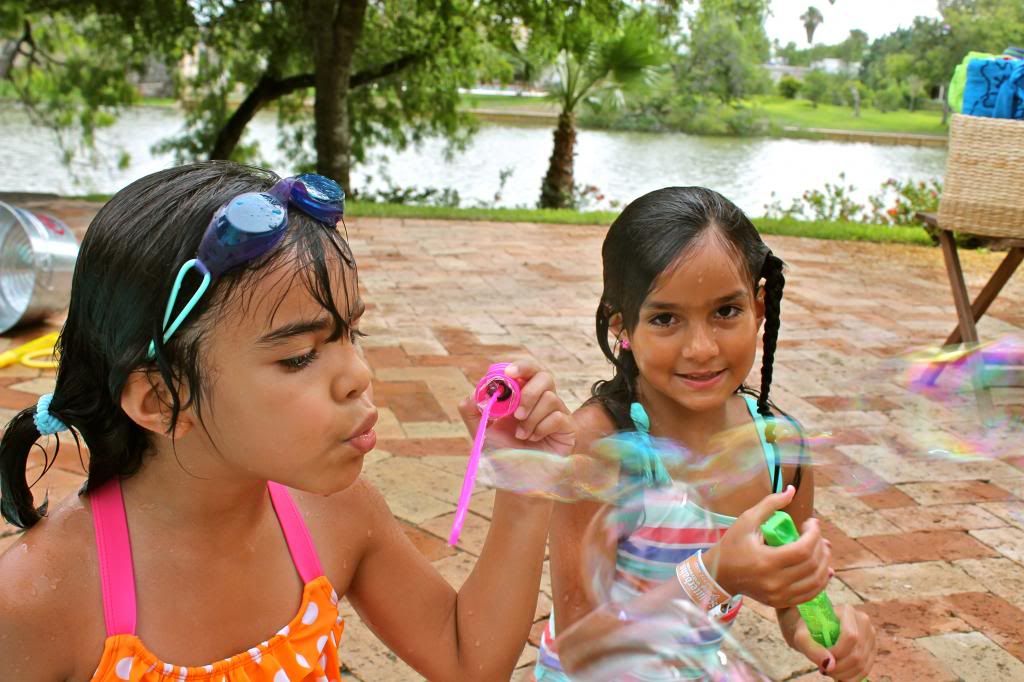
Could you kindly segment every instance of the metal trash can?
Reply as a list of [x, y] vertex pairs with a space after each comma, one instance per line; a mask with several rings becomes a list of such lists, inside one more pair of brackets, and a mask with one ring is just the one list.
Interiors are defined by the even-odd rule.
[[35, 322], [66, 308], [69, 302], [72, 277], [78, 252], [78, 244], [71, 230], [61, 221], [53, 216], [29, 211], [0, 201], [0, 334], [16, 326]]

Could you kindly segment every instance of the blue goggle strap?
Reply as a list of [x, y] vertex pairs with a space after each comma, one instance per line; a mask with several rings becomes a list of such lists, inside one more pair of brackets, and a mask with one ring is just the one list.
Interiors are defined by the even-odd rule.
[[[163, 323], [163, 344], [168, 341], [198, 303], [209, 287], [212, 279], [210, 272], [199, 259], [193, 259], [183, 264], [178, 273], [166, 306]], [[203, 278], [195, 292], [179, 313], [172, 323], [168, 326], [169, 321], [179, 294], [184, 277], [190, 269], [194, 269], [202, 274]], [[156, 354], [155, 342], [151, 341], [149, 347], [147, 357], [152, 360]]]

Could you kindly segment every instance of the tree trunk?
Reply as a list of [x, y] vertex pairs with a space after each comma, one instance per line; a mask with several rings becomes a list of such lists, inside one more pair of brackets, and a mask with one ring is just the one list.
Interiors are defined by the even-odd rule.
[[232, 114], [228, 120], [220, 130], [209, 154], [209, 159], [229, 159], [240, 141], [246, 127], [255, 115], [266, 105], [277, 99], [300, 89], [312, 87], [314, 82], [311, 74], [304, 74], [280, 80], [272, 78], [269, 74], [265, 73], [255, 87]]
[[574, 182], [573, 174], [575, 137], [576, 137], [574, 112], [562, 111], [559, 116], [557, 128], [554, 133], [554, 145], [547, 173], [543, 181], [540, 200], [540, 208], [571, 208]]
[[314, 79], [316, 90], [314, 113], [316, 133], [315, 146], [317, 157], [317, 172], [337, 181], [346, 191], [350, 191], [351, 141], [349, 126], [348, 98], [353, 58], [363, 30], [367, 0], [311, 0], [308, 4], [308, 25], [313, 26]]
[[942, 116], [941, 125], [945, 126], [948, 122], [950, 112], [950, 108], [946, 91], [946, 85], [940, 85], [939, 96], [942, 101]]

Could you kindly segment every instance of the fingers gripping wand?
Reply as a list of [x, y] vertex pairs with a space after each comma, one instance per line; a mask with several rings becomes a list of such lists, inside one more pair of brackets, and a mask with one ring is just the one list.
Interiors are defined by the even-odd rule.
[[[809, 601], [797, 606], [799, 613], [806, 624], [811, 637], [820, 645], [828, 649], [838, 641], [840, 634], [840, 622], [826, 593], [823, 591]], [[799, 534], [791, 517], [785, 512], [777, 511], [760, 527], [767, 545], [779, 546], [799, 540]]]
[[481, 419], [478, 426], [461, 489], [453, 524], [448, 540], [449, 546], [455, 546], [461, 533], [473, 491], [487, 427], [491, 420], [497, 420], [514, 413], [520, 403], [521, 389], [517, 381], [505, 375], [505, 369], [509, 363], [499, 363], [491, 366], [476, 387], [474, 398], [481, 413]]

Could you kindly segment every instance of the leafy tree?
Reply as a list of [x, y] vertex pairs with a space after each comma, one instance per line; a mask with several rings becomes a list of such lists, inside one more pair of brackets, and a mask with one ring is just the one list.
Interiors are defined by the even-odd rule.
[[762, 0], [704, 0], [691, 20], [687, 56], [684, 61], [685, 87], [694, 93], [708, 93], [724, 103], [729, 104], [765, 90], [767, 83], [766, 74], [761, 64], [768, 58], [769, 44], [764, 29], [764, 21], [767, 11], [767, 3]]
[[[402, 147], [434, 133], [456, 142], [463, 140], [471, 120], [459, 111], [459, 88], [512, 74], [507, 57], [518, 34], [547, 31], [565, 22], [566, 8], [584, 4], [583, 0], [554, 4], [523, 0], [237, 0], [20, 0], [6, 0], [0, 10], [1, 22], [17, 45], [3, 72], [42, 119], [60, 131], [79, 130], [87, 142], [91, 131], [134, 101], [125, 72], [140, 69], [147, 59], [156, 58], [175, 68], [185, 54], [196, 59], [195, 72], [178, 80], [177, 95], [187, 115], [185, 133], [162, 143], [161, 149], [175, 151], [179, 160], [202, 158], [251, 158], [253, 150], [239, 144], [247, 125], [259, 111], [276, 106], [284, 145], [292, 154], [297, 166], [312, 166], [348, 186], [351, 167], [363, 159], [373, 143]], [[617, 4], [611, 0], [590, 0], [587, 7]], [[313, 141], [315, 159], [304, 154], [308, 139]], [[312, 118], [304, 107], [310, 97], [314, 101]]]
[[542, 184], [539, 204], [541, 208], [563, 208], [573, 205], [574, 173], [574, 152], [576, 133], [575, 115], [579, 106], [587, 97], [622, 103], [625, 93], [638, 91], [650, 86], [658, 67], [666, 63], [667, 55], [658, 38], [658, 27], [649, 15], [641, 13], [626, 17], [621, 27], [610, 30], [594, 17], [581, 16], [566, 33], [555, 62], [556, 77], [549, 94], [561, 105], [549, 167]]
[[777, 88], [781, 96], [788, 99], [794, 99], [799, 92], [802, 86], [802, 82], [791, 76], [786, 75], [781, 78], [778, 83]]
[[804, 97], [811, 102], [813, 107], [817, 108], [818, 104], [823, 101], [828, 94], [830, 89], [830, 78], [825, 72], [818, 70], [812, 70], [805, 76], [801, 90]]
[[806, 30], [808, 44], [813, 43], [813, 35], [816, 29], [824, 20], [820, 11], [815, 6], [810, 6], [800, 18]]

